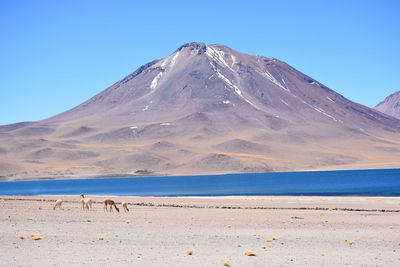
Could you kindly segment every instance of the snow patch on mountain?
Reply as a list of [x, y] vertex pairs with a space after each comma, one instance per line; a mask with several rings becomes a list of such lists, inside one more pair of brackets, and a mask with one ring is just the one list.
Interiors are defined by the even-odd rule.
[[336, 122], [338, 122], [338, 120], [324, 111], [323, 109], [315, 107], [313, 107], [313, 109], [322, 114], [332, 119]]
[[214, 47], [207, 46], [207, 49], [205, 53], [208, 57], [214, 60], [220, 64], [226, 67], [232, 71], [234, 71], [226, 62], [224, 59], [224, 55], [225, 55], [223, 51], [218, 49], [212, 48]]
[[173, 67], [175, 64], [176, 60], [178, 57], [180, 53], [179, 50], [178, 53], [177, 51], [171, 60], [170, 67]]
[[287, 106], [289, 106], [289, 104], [283, 100], [281, 98], [281, 102]]
[[283, 89], [287, 91], [289, 91], [289, 90], [286, 85], [286, 84], [282, 78], [282, 80], [285, 84], [285, 86], [278, 82], [278, 81], [271, 73], [266, 70], [265, 73], [264, 73], [267, 78], [272, 82]]
[[155, 77], [152, 81], [150, 87], [152, 89], [156, 88], [156, 87], [158, 84], [159, 79], [163, 76], [164, 72], [165, 71], [160, 71]]
[[236, 64], [236, 60], [235, 56], [231, 55], [232, 62], [231, 67], [232, 67]]

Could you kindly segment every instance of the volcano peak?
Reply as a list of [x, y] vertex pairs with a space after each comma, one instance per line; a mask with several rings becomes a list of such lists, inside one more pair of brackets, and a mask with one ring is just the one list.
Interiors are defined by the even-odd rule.
[[188, 49], [192, 51], [194, 50], [198, 52], [198, 54], [201, 54], [205, 52], [207, 48], [207, 45], [202, 42], [189, 42], [191, 43], [187, 43], [179, 47], [175, 52], [180, 51], [184, 49]]
[[[386, 166], [400, 156], [400, 121], [347, 99], [278, 59], [245, 54], [220, 44], [209, 45], [199, 42], [191, 42], [183, 45], [167, 57], [147, 63], [126, 77], [75, 108], [45, 120], [16, 126], [0, 126], [0, 175], [27, 175], [60, 176], [60, 168], [63, 174], [80, 175], [87, 172], [89, 176], [109, 174], [135, 173], [139, 170], [147, 170], [147, 173], [168, 175], [201, 174], [273, 170], [277, 171], [334, 168], [353, 168], [357, 166]], [[154, 150], [154, 143], [168, 143], [168, 148]]]

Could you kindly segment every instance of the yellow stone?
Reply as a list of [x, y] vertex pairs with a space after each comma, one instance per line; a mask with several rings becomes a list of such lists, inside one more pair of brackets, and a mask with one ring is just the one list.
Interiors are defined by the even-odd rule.
[[244, 255], [249, 256], [256, 256], [258, 255], [254, 252], [250, 250], [248, 250], [244, 252]]
[[40, 236], [35, 236], [31, 238], [34, 240], [40, 240], [43, 238]]

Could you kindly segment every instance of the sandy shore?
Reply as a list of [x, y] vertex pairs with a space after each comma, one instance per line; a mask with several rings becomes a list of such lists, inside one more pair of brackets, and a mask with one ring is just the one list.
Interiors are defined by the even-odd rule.
[[[206, 266], [223, 266], [224, 261], [229, 261], [234, 266], [400, 266], [400, 198], [324, 197], [232, 197], [210, 198], [162, 198], [112, 197], [118, 202], [125, 201], [130, 203], [130, 212], [104, 213], [101, 201], [104, 197], [92, 197], [95, 202], [91, 211], [81, 211], [78, 196], [34, 196], [30, 197], [10, 196], [0, 196], [0, 266]], [[52, 206], [55, 199], [64, 199], [63, 209], [53, 211]], [[35, 241], [30, 238], [32, 233], [40, 235], [44, 239]], [[257, 255], [252, 257], [243, 255], [246, 250], [254, 251]], [[188, 249], [193, 249], [193, 255], [186, 255]], [[270, 242], [266, 241], [273, 236], [278, 238]], [[20, 234], [25, 235], [25, 239], [17, 238]], [[98, 240], [101, 235], [105, 240]], [[352, 239], [353, 245], [347, 244]]]

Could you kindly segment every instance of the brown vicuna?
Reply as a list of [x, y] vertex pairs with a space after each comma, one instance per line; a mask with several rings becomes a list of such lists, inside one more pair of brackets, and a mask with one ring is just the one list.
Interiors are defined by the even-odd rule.
[[63, 201], [59, 199], [58, 201], [57, 199], [53, 208], [54, 211], [57, 207], [60, 209], [61, 209], [61, 204], [62, 206]]
[[122, 202], [122, 205], [125, 212], [129, 212], [128, 205], [128, 203], [124, 202]]
[[108, 211], [107, 207], [110, 206], [110, 210], [112, 213], [112, 208], [114, 205], [114, 207], [117, 211], [118, 212], [119, 212], [119, 208], [116, 206], [115, 202], [111, 199], [105, 199], [104, 202], [104, 207], [105, 211]]
[[91, 198], [87, 198], [83, 195], [85, 194], [80, 194], [82, 206], [82, 209], [86, 210], [84, 209], [87, 209], [88, 210], [92, 208], [92, 200]]

